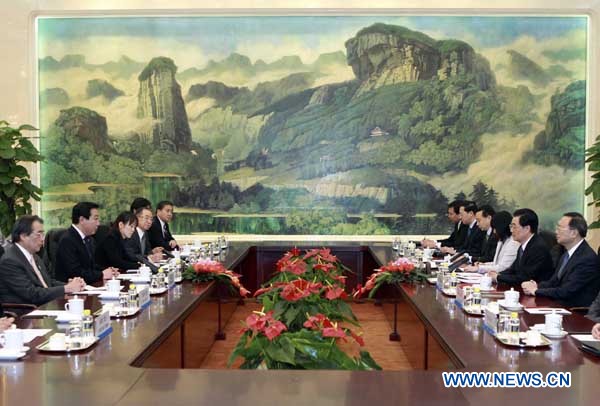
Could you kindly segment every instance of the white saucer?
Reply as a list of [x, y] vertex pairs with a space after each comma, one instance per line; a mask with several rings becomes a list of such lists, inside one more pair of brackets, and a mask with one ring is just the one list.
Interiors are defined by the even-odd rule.
[[0, 361], [9, 361], [16, 360], [26, 355], [26, 352], [19, 351], [13, 350], [9, 350], [2, 348], [0, 348]]
[[498, 300], [498, 304], [502, 307], [508, 310], [513, 311], [521, 311], [524, 307], [522, 304], [518, 303], [515, 305], [509, 305], [505, 304], [505, 301], [501, 299], [502, 300]]
[[543, 324], [537, 324], [533, 326], [529, 327], [533, 330], [539, 331], [541, 334], [547, 337], [552, 338], [562, 338], [569, 334], [568, 333], [568, 332], [564, 330], [557, 334], [555, 333], [549, 333], [544, 330], [545, 326], [545, 324], [541, 323]]

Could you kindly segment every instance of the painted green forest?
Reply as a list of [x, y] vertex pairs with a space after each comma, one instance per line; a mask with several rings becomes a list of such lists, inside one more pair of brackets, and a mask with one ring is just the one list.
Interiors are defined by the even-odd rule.
[[[335, 234], [407, 234], [444, 233], [446, 204], [455, 197], [466, 197], [507, 211], [523, 205], [539, 211], [544, 225], [550, 228], [563, 211], [583, 210], [583, 172], [586, 100], [586, 18], [548, 17], [542, 23], [556, 28], [539, 33], [540, 20], [522, 17], [424, 18], [414, 17], [302, 17], [168, 18], [38, 19], [40, 111], [43, 161], [42, 167], [43, 213], [51, 227], [68, 224], [72, 204], [82, 199], [102, 203], [104, 220], [111, 220], [137, 196], [146, 196], [154, 203], [167, 199], [176, 203], [175, 233]], [[474, 35], [484, 21], [499, 34], [483, 40]], [[310, 34], [300, 28], [310, 25], [320, 29]]]

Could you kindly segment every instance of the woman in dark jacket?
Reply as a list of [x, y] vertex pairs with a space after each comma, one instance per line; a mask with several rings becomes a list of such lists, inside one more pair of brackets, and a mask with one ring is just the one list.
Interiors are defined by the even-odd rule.
[[122, 212], [115, 220], [108, 234], [104, 239], [97, 247], [95, 253], [96, 264], [102, 268], [109, 267], [115, 267], [124, 270], [135, 269], [139, 268], [140, 264], [129, 260], [125, 252], [124, 246], [122, 242], [126, 239], [131, 238], [136, 229], [137, 221], [135, 214], [128, 212]]

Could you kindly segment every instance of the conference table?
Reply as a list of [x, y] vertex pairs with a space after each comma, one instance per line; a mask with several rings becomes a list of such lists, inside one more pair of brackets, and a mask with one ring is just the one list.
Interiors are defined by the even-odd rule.
[[[185, 281], [163, 295], [152, 297], [151, 305], [134, 318], [112, 320], [113, 332], [84, 352], [65, 355], [47, 355], [33, 348], [19, 362], [0, 362], [0, 405], [195, 405], [280, 404], [298, 405], [433, 404], [456, 405], [497, 404], [598, 404], [600, 397], [600, 359], [581, 351], [571, 337], [552, 341], [551, 348], [535, 350], [514, 349], [505, 346], [483, 329], [482, 318], [468, 316], [457, 307], [453, 298], [447, 297], [430, 285], [406, 285], [388, 290], [387, 297], [377, 302], [391, 319], [396, 305], [400, 340], [413, 369], [404, 371], [372, 371], [208, 370], [198, 368], [215, 340], [223, 337], [222, 328], [238, 305], [244, 305], [237, 299], [224, 299], [220, 288], [213, 283], [195, 285]], [[388, 245], [375, 243], [314, 241], [310, 243], [239, 242], [229, 247], [223, 259], [226, 266], [242, 274], [244, 283], [252, 290], [269, 278], [276, 260], [290, 247], [329, 247], [353, 272], [348, 281], [350, 286], [365, 281], [375, 268], [394, 258], [394, 253]], [[501, 371], [538, 372], [565, 371], [571, 372], [571, 388], [445, 388], [442, 379], [442, 371], [463, 371], [486, 372]], [[589, 332], [593, 323], [579, 314], [564, 318], [564, 328], [570, 332]], [[52, 318], [22, 318], [19, 327], [59, 329]], [[521, 313], [522, 328], [543, 322], [543, 316]], [[521, 303], [527, 306], [557, 305], [546, 299], [522, 297]], [[86, 307], [95, 310], [102, 306], [96, 296], [87, 296]], [[41, 307], [50, 310], [64, 308], [65, 297]], [[27, 345], [34, 348], [47, 339], [39, 337]]]

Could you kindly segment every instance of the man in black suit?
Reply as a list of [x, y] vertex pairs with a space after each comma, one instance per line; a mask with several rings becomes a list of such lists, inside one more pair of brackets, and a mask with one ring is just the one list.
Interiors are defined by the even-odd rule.
[[442, 248], [442, 252], [454, 255], [458, 252], [462, 252], [467, 253], [473, 257], [479, 257], [485, 234], [477, 225], [477, 221], [475, 215], [478, 210], [476, 203], [471, 201], [465, 201], [461, 203], [459, 211], [461, 222], [461, 228], [465, 228], [465, 238], [461, 245], [457, 245], [453, 248], [449, 247]]
[[131, 237], [123, 242], [128, 259], [136, 262], [141, 261], [141, 257], [145, 257], [154, 262], [159, 262], [162, 258], [163, 247], [158, 247], [152, 248], [150, 242], [150, 237], [148, 231], [152, 224], [153, 218], [152, 211], [145, 207], [143, 207], [136, 210], [137, 224], [136, 230]]
[[422, 246], [427, 248], [454, 247], [462, 245], [466, 237], [466, 227], [461, 226], [460, 208], [463, 203], [461, 200], [456, 200], [448, 204], [446, 216], [451, 223], [453, 223], [453, 230], [449, 237], [443, 240], [437, 242], [429, 239], [424, 239], [422, 242]]
[[43, 262], [37, 255], [43, 244], [44, 235], [43, 220], [37, 216], [26, 215], [18, 219], [13, 228], [12, 235], [13, 244], [8, 246], [5, 254], [0, 262], [0, 302], [11, 303], [41, 305], [62, 296], [66, 293], [73, 293], [81, 291], [85, 286], [85, 282], [80, 278], [74, 278], [65, 283], [50, 278], [45, 269]]
[[160, 247], [169, 252], [179, 246], [169, 230], [169, 223], [173, 217], [173, 203], [169, 201], [162, 201], [157, 204], [156, 215], [149, 230], [150, 244], [152, 248]]
[[489, 272], [490, 276], [498, 282], [515, 287], [520, 286], [522, 282], [532, 280], [540, 282], [550, 279], [553, 272], [553, 267], [551, 255], [548, 247], [544, 241], [537, 233], [539, 222], [537, 214], [531, 209], [524, 208], [515, 211], [510, 226], [513, 239], [521, 244], [514, 262], [509, 268], [499, 274], [495, 272]]
[[98, 205], [90, 202], [80, 202], [75, 205], [72, 210], [72, 225], [61, 238], [58, 245], [55, 270], [57, 279], [65, 282], [70, 278], [77, 277], [81, 277], [89, 284], [103, 281], [119, 274], [117, 268], [109, 267], [102, 270], [95, 263], [95, 245], [92, 237], [97, 231], [99, 224], [99, 218]]
[[585, 240], [587, 233], [587, 223], [580, 213], [565, 213], [558, 223], [556, 229], [557, 242], [567, 249], [558, 262], [556, 270], [549, 280], [538, 283], [534, 281], [526, 281], [521, 285], [525, 294], [551, 298], [560, 302], [566, 307], [586, 307], [590, 305], [600, 290], [600, 268], [597, 255]]
[[491, 226], [491, 222], [495, 212], [491, 206], [487, 205], [482, 205], [478, 210], [475, 215], [478, 227], [484, 232], [484, 235], [480, 255], [473, 258], [473, 262], [485, 263], [492, 262], [495, 256], [497, 241], [496, 237]]

